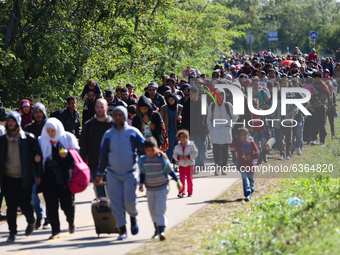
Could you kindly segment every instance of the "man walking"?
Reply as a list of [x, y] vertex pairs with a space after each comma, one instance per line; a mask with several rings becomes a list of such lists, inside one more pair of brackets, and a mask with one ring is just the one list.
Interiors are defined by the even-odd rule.
[[32, 189], [34, 181], [34, 172], [37, 170], [37, 176], [40, 176], [40, 164], [37, 168], [36, 162], [40, 162], [39, 149], [37, 141], [34, 136], [34, 135], [24, 131], [20, 128], [21, 124], [21, 118], [20, 113], [13, 111], [7, 115], [6, 128], [7, 134], [0, 137], [0, 186], [4, 194], [7, 204], [7, 222], [9, 227], [10, 235], [6, 242], [14, 242], [17, 231], [16, 219], [18, 205], [21, 209], [26, 218], [28, 224], [25, 233], [26, 236], [32, 235], [35, 225], [35, 220], [31, 203]]
[[[97, 99], [95, 106], [95, 116], [86, 122], [83, 127], [79, 142], [80, 148], [80, 154], [86, 162], [86, 158], [91, 171], [91, 181], [94, 182], [97, 174], [98, 163], [100, 154], [100, 147], [103, 135], [106, 131], [112, 127], [113, 121], [112, 117], [107, 114], [108, 108], [108, 102], [104, 99]], [[96, 186], [98, 197], [106, 196], [101, 186]]]
[[53, 112], [50, 117], [55, 117], [61, 121], [64, 127], [65, 131], [71, 132], [71, 133], [75, 135], [78, 140], [80, 136], [80, 119], [78, 111], [76, 110], [77, 100], [74, 96], [70, 96], [66, 98], [67, 104], [67, 108], [63, 110], [59, 111]]
[[145, 154], [143, 146], [144, 142], [144, 138], [139, 130], [127, 124], [127, 120], [128, 116], [126, 107], [118, 106], [113, 110], [113, 118], [114, 124], [104, 135], [101, 146], [100, 157], [97, 176], [95, 182], [97, 184], [102, 182], [104, 171], [107, 169], [106, 177], [107, 181], [108, 195], [111, 202], [111, 210], [117, 221], [117, 227], [119, 230], [119, 235], [118, 240], [123, 240], [127, 238], [125, 211], [130, 215], [131, 225], [131, 231], [132, 235], [136, 235], [138, 232], [138, 226], [136, 218], [138, 213], [136, 207], [136, 196], [135, 192], [137, 183], [138, 172], [137, 155]]
[[[45, 124], [47, 116], [45, 107], [41, 102], [40, 104], [39, 102], [34, 105], [32, 113], [32, 122], [29, 124], [25, 126], [24, 131], [31, 133], [37, 138], [41, 135], [42, 130]], [[37, 216], [37, 219], [35, 225], [35, 229], [39, 229], [42, 223], [42, 221], [44, 214], [43, 207], [39, 197], [37, 193], [37, 185], [35, 184], [33, 185], [32, 198], [32, 204], [35, 212]], [[46, 211], [46, 216], [45, 221], [43, 225], [43, 229], [48, 229], [51, 227], [49, 221]]]

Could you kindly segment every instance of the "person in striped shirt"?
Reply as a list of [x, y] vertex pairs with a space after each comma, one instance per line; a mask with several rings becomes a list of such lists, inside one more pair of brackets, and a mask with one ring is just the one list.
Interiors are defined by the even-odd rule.
[[147, 191], [147, 197], [149, 210], [155, 227], [155, 233], [152, 238], [155, 239], [159, 238], [162, 242], [166, 239], [164, 231], [167, 224], [166, 209], [166, 203], [168, 190], [167, 186], [169, 181], [168, 176], [169, 174], [177, 183], [177, 187], [179, 191], [182, 189], [182, 185], [172, 168], [170, 161], [164, 156], [158, 156], [157, 151], [157, 142], [154, 137], [150, 137], [145, 140], [144, 147], [146, 155], [141, 156], [139, 161], [140, 179], [139, 189], [142, 193], [144, 190], [143, 185], [145, 184]]

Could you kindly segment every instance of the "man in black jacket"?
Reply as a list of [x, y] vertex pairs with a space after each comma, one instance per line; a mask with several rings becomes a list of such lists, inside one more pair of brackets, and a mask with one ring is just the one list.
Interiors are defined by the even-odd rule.
[[137, 107], [138, 101], [136, 98], [132, 98], [129, 93], [128, 88], [125, 87], [121, 89], [122, 98], [122, 102], [123, 100], [128, 106], [132, 105], [136, 105]]
[[[112, 127], [113, 121], [112, 117], [107, 114], [108, 106], [107, 101], [103, 99], [97, 99], [95, 107], [95, 116], [89, 120], [84, 124], [82, 132], [79, 143], [80, 145], [80, 154], [84, 161], [87, 159], [91, 172], [91, 180], [93, 183], [96, 177], [100, 153], [100, 147], [103, 135], [106, 131]], [[96, 189], [99, 197], [104, 196], [102, 186]]]
[[84, 104], [83, 113], [82, 124], [83, 126], [85, 122], [92, 118], [95, 114], [95, 110], [96, 96], [94, 92], [93, 91], [89, 91], [87, 94], [87, 98]]
[[[24, 131], [31, 133], [37, 138], [41, 135], [42, 130], [45, 124], [47, 116], [45, 106], [41, 103], [37, 102], [34, 106], [32, 112], [32, 122], [29, 124], [25, 126]], [[37, 193], [37, 186], [35, 185], [33, 186], [32, 197], [32, 204], [37, 217], [35, 225], [35, 229], [39, 229], [42, 223], [42, 221], [44, 214], [43, 207], [39, 197]], [[51, 227], [47, 215], [46, 216], [45, 221], [43, 225], [43, 229], [48, 229]]]
[[151, 99], [153, 104], [160, 110], [162, 106], [166, 104], [166, 102], [163, 96], [157, 92], [158, 85], [154, 82], [152, 82], [147, 86], [148, 88], [148, 92], [147, 97]]
[[32, 122], [29, 124], [25, 126], [24, 131], [26, 131], [33, 134], [37, 138], [41, 135], [42, 129], [46, 121], [47, 116], [45, 107], [41, 102], [40, 104], [39, 102], [35, 104], [32, 111]]
[[59, 111], [53, 112], [50, 117], [55, 117], [61, 121], [64, 127], [65, 131], [68, 131], [75, 135], [78, 140], [80, 136], [80, 119], [78, 111], [76, 110], [77, 100], [74, 96], [70, 96], [66, 98], [67, 102], [67, 108], [63, 110]]
[[109, 89], [105, 91], [105, 99], [107, 100], [108, 104], [108, 115], [112, 116], [112, 115], [114, 108], [120, 105], [126, 107], [127, 107], [127, 104], [121, 100], [117, 98], [114, 94], [113, 90]]
[[27, 236], [31, 235], [34, 229], [35, 224], [35, 220], [31, 203], [32, 189], [34, 181], [34, 177], [33, 173], [36, 172], [37, 176], [40, 176], [41, 165], [34, 162], [40, 162], [41, 158], [40, 153], [39, 146], [33, 134], [24, 131], [20, 128], [21, 122], [20, 112], [12, 111], [7, 116], [6, 126], [7, 134], [0, 137], [0, 185], [4, 194], [7, 204], [7, 219], [10, 235], [6, 242], [14, 242], [17, 231], [16, 219], [17, 215], [17, 208], [19, 205], [26, 218], [28, 225], [24, 234]]

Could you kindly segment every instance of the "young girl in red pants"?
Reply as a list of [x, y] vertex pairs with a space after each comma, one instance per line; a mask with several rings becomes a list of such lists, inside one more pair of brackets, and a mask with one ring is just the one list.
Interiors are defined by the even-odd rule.
[[183, 185], [183, 188], [177, 196], [182, 199], [186, 192], [185, 189], [185, 178], [187, 181], [187, 185], [188, 197], [192, 196], [193, 192], [193, 176], [195, 165], [195, 159], [198, 155], [198, 151], [193, 141], [189, 141], [189, 132], [183, 129], [178, 131], [177, 136], [179, 143], [175, 146], [174, 150], [173, 157], [178, 163], [179, 168], [180, 180]]

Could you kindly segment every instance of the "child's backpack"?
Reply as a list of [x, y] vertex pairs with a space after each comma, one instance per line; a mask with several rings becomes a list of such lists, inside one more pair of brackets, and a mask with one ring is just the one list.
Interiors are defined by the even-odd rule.
[[79, 193], [85, 190], [90, 182], [90, 170], [88, 166], [83, 160], [77, 151], [73, 149], [70, 149], [69, 151], [75, 162], [74, 170], [72, 176], [71, 180], [68, 184], [68, 186], [71, 192], [75, 194], [75, 193]]

